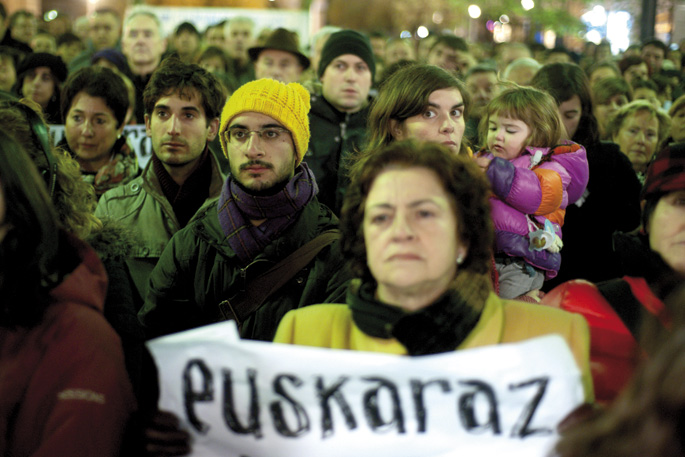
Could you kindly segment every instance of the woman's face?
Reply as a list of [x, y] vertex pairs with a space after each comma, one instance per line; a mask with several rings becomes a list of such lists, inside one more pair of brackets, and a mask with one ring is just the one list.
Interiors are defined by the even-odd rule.
[[685, 191], [680, 190], [667, 194], [660, 199], [648, 223], [649, 242], [651, 249], [659, 253], [666, 263], [679, 274], [685, 275]]
[[582, 105], [578, 95], [575, 95], [568, 100], [560, 104], [558, 108], [563, 123], [567, 132], [567, 139], [572, 139], [576, 132], [582, 116]]
[[618, 110], [622, 106], [628, 103], [629, 101], [626, 95], [622, 94], [615, 94], [607, 99], [604, 103], [595, 103], [593, 110], [601, 131], [601, 132], [605, 132], [609, 120], [612, 114]]
[[685, 141], [685, 105], [683, 107], [677, 110], [672, 118], [671, 133], [672, 138], [676, 142], [681, 142]]
[[465, 122], [463, 114], [465, 108], [462, 95], [457, 87], [437, 90], [431, 93], [428, 100], [428, 105], [422, 113], [408, 118], [401, 124], [391, 119], [391, 129], [393, 137], [397, 140], [414, 139], [439, 143], [448, 147], [458, 155], [465, 128]]
[[69, 147], [76, 156], [83, 169], [87, 171], [96, 171], [110, 159], [113, 146], [123, 129], [123, 123], [118, 129], [115, 114], [102, 97], [94, 97], [82, 91], [75, 96], [66, 117], [65, 124], [65, 134]]
[[657, 117], [647, 110], [640, 110], [626, 117], [617, 133], [613, 136], [612, 141], [618, 144], [621, 150], [630, 160], [636, 172], [644, 172], [652, 157], [655, 152], [659, 136], [659, 125]]
[[37, 67], [37, 68], [29, 70], [24, 77], [22, 84], [22, 92], [23, 96], [34, 101], [40, 105], [43, 109], [47, 108], [49, 102], [55, 92], [55, 83], [51, 71], [48, 67]]
[[[457, 272], [457, 259], [465, 256], [467, 251], [457, 238], [458, 223], [452, 201], [434, 171], [421, 167], [405, 168], [388, 168], [377, 176], [371, 187], [365, 203], [363, 225], [368, 267], [378, 284], [377, 295], [381, 301], [408, 309], [417, 309], [427, 305], [444, 292]], [[405, 301], [411, 297], [428, 297], [428, 301], [420, 301], [409, 304]]]

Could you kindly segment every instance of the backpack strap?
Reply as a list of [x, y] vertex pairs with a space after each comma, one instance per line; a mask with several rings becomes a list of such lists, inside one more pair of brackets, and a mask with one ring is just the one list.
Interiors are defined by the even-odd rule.
[[250, 281], [246, 286], [244, 292], [236, 297], [224, 300], [218, 304], [220, 313], [219, 318], [223, 320], [235, 320], [239, 327], [251, 315], [261, 307], [265, 300], [289, 281], [300, 271], [306, 267], [322, 249], [340, 238], [340, 230], [332, 229], [323, 232], [319, 235], [305, 244], [273, 266], [269, 270]]

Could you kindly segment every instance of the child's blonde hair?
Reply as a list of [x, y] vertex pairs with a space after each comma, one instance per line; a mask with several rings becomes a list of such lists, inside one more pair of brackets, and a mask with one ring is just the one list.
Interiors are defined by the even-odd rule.
[[558, 144], [566, 133], [555, 100], [546, 92], [530, 87], [524, 87], [512, 84], [498, 95], [488, 104], [485, 115], [481, 120], [479, 126], [479, 132], [481, 143], [486, 144], [490, 117], [497, 115], [522, 121], [530, 128], [531, 133], [526, 142], [526, 146], [541, 147], [552, 147]]

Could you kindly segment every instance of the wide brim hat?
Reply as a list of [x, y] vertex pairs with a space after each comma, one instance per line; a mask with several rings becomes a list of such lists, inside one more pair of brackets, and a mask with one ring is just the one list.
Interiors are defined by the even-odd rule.
[[29, 70], [41, 67], [46, 67], [50, 69], [53, 76], [61, 83], [62, 83], [66, 80], [68, 73], [67, 67], [61, 58], [61, 57], [47, 53], [30, 53], [21, 62], [17, 71], [17, 75], [22, 75]]
[[304, 71], [310, 66], [310, 59], [298, 50], [298, 40], [295, 33], [283, 28], [278, 28], [271, 33], [263, 46], [249, 48], [248, 53], [252, 62], [256, 61], [263, 50], [270, 49], [278, 50], [288, 52], [296, 56]]

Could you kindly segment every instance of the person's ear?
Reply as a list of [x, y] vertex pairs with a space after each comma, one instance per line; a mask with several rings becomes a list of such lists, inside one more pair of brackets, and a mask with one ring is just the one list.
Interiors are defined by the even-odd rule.
[[208, 132], [207, 141], [209, 142], [213, 141], [217, 134], [218, 133], [220, 121], [219, 118], [213, 118], [209, 123], [208, 128]]
[[405, 137], [405, 133], [403, 127], [403, 126], [398, 120], [392, 119], [390, 121], [390, 132], [392, 136], [395, 140], [401, 140], [406, 139]]

